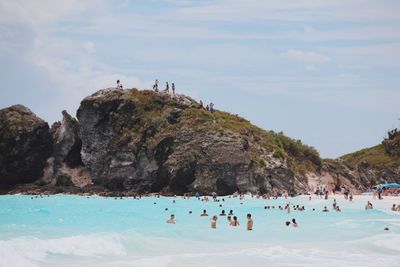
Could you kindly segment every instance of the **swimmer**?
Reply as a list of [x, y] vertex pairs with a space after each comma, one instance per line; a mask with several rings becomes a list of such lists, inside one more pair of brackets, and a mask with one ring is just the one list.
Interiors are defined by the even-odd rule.
[[395, 205], [394, 203], [391, 209], [393, 211], [397, 211], [396, 207], [396, 203]]
[[290, 226], [291, 222], [290, 221], [286, 221], [285, 224], [286, 226]]
[[208, 216], [207, 211], [205, 210], [203, 210], [203, 213], [199, 216]]
[[368, 201], [365, 207], [365, 210], [372, 209], [373, 209], [373, 207], [372, 203]]
[[171, 224], [175, 224], [175, 217], [172, 213], [170, 217], [166, 222], [166, 223]]
[[384, 228], [385, 231], [389, 231], [389, 228], [387, 227]]
[[233, 215], [233, 210], [230, 210], [228, 215]]
[[235, 227], [240, 225], [237, 219], [237, 216], [233, 216], [233, 220], [230, 221], [230, 226], [231, 226]]
[[247, 230], [250, 231], [253, 229], [253, 221], [251, 217], [251, 214], [247, 214], [247, 221], [248, 219], [247, 224]]
[[230, 226], [230, 224], [232, 220], [231, 221], [231, 216], [227, 216], [228, 223]]
[[336, 206], [335, 210], [337, 211], [335, 212], [341, 212], [341, 210], [339, 206]]
[[214, 215], [211, 220], [211, 227], [212, 229], [216, 229], [216, 225], [218, 217], [215, 215]]
[[219, 216], [226, 216], [225, 211], [226, 210], [222, 210], [222, 211]]
[[165, 211], [168, 211], [168, 208], [165, 208]]
[[293, 217], [292, 222], [292, 226], [296, 228], [298, 227], [298, 225], [295, 219]]
[[189, 211], [189, 214], [192, 214], [192, 211]]
[[326, 206], [325, 206], [323, 210], [321, 211], [324, 212], [328, 212], [329, 211]]

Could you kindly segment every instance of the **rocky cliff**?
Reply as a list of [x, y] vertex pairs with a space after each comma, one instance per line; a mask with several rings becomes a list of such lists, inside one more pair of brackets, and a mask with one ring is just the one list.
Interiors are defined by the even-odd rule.
[[44, 167], [47, 159], [52, 154], [52, 139], [49, 130], [48, 124], [34, 114], [27, 108], [21, 105], [16, 105], [0, 110], [0, 183], [3, 187], [22, 183], [33, 182], [42, 176]]
[[91, 173], [93, 183], [114, 190], [128, 190], [142, 192], [166, 192], [183, 193], [188, 191], [213, 192], [228, 194], [236, 191], [269, 192], [276, 190], [303, 191], [308, 187], [304, 174], [306, 170], [315, 171], [321, 163], [317, 151], [283, 135], [261, 130], [240, 117], [219, 111], [209, 112], [199, 107], [198, 103], [188, 97], [180, 95], [157, 94], [151, 91], [105, 89], [95, 93], [82, 101], [77, 113], [80, 129], [80, 137], [82, 141], [82, 161]]
[[123, 90], [110, 88], [98, 91], [82, 100], [75, 119], [66, 112], [62, 111], [62, 120], [53, 124], [51, 128], [27, 108], [19, 105], [0, 110], [0, 190], [18, 184], [29, 183], [10, 192], [111, 192], [138, 193], [158, 192], [178, 194], [197, 191], [204, 193], [230, 194], [236, 191], [247, 192], [281, 192], [302, 193], [319, 184], [334, 184], [339, 191], [342, 186], [362, 191], [372, 184], [383, 182], [400, 182], [400, 135], [397, 130], [391, 131], [381, 145], [349, 154], [335, 160], [321, 159], [315, 149], [279, 133], [262, 130], [241, 117], [217, 110], [209, 113], [190, 97], [137, 89]]

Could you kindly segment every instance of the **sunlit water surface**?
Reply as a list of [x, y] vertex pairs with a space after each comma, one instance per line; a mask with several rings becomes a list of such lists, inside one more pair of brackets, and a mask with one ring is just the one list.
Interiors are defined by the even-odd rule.
[[[264, 266], [400, 266], [400, 213], [389, 211], [392, 204], [400, 204], [399, 199], [384, 200], [380, 201], [360, 196], [353, 202], [345, 201], [342, 196], [337, 196], [337, 201], [342, 210], [341, 214], [331, 210], [333, 199], [325, 200], [315, 198], [310, 201], [304, 197], [288, 199], [266, 200], [247, 197], [242, 202], [237, 198], [226, 197], [218, 202], [203, 202], [196, 199], [168, 198], [144, 198], [137, 200], [132, 198], [116, 199], [112, 198], [58, 195], [33, 199], [29, 196], [0, 196], [0, 266]], [[203, 209], [207, 210], [209, 215], [218, 215], [223, 208], [227, 213], [231, 208], [239, 219], [241, 226], [234, 228], [228, 226], [226, 217], [218, 217], [217, 229], [211, 230], [210, 225], [210, 217], [199, 217]], [[303, 212], [292, 210], [290, 214], [277, 208], [283, 206], [288, 202], [305, 207]], [[254, 231], [246, 231], [246, 213], [251, 213], [254, 219]], [[296, 218], [299, 228], [286, 227], [284, 222]], [[172, 212], [176, 217], [176, 225], [170, 225], [165, 222]], [[367, 200], [371, 200], [375, 209], [366, 211], [364, 207]], [[327, 205], [331, 212], [326, 213], [320, 212]], [[275, 209], [265, 210], [266, 205], [275, 206]], [[384, 227], [389, 227], [390, 231], [384, 231]]]

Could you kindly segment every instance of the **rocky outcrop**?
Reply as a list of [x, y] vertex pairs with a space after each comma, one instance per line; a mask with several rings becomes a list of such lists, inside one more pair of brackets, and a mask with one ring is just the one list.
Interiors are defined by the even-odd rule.
[[275, 192], [304, 193], [318, 185], [334, 185], [338, 191], [343, 187], [363, 191], [368, 186], [382, 182], [400, 182], [400, 135], [397, 130], [389, 131], [389, 137], [380, 145], [349, 154], [334, 160], [322, 160], [316, 150], [280, 133], [262, 130], [241, 117], [217, 110], [213, 112], [207, 111], [191, 98], [183, 95], [172, 95], [145, 90], [103, 89], [83, 99], [77, 113], [77, 121], [64, 110], [62, 121], [54, 123], [50, 130], [47, 124], [25, 107], [18, 105], [0, 110], [0, 189], [23, 183], [28, 183], [15, 188], [13, 192], [80, 193], [84, 192], [129, 195], [140, 193], [160, 192], [167, 194], [179, 194], [198, 191], [204, 193], [230, 194], [236, 191], [247, 192], [271, 193]]
[[38, 117], [31, 111], [27, 108], [21, 105], [16, 105], [0, 110], [0, 184], [3, 186], [8, 186], [20, 183], [27, 183], [35, 181], [43, 175], [43, 171], [47, 158], [52, 154], [52, 139], [49, 131], [49, 127], [47, 123]]
[[44, 175], [41, 181], [45, 184], [50, 184], [58, 186], [75, 186], [82, 187], [91, 183], [89, 171], [84, 166], [81, 157], [81, 151], [82, 143], [79, 137], [79, 126], [77, 120], [72, 118], [65, 110], [61, 112], [63, 117], [62, 122], [55, 122], [50, 129], [53, 141], [53, 148], [52, 157], [48, 159]]
[[[200, 108], [198, 103], [188, 97], [180, 95], [171, 96], [165, 93], [157, 94], [151, 91], [107, 89], [99, 91], [83, 100], [77, 113], [82, 143], [82, 161], [91, 173], [93, 183], [114, 190], [123, 190], [143, 192], [173, 192], [178, 194], [190, 191], [198, 191], [208, 193], [230, 194], [236, 191], [266, 192], [290, 190], [305, 191], [308, 183], [302, 175], [293, 171], [291, 166], [295, 161], [292, 155], [276, 144], [280, 136], [272, 132], [266, 132], [252, 125], [247, 121], [237, 116], [218, 111], [211, 113]], [[305, 146], [297, 142], [293, 147], [293, 151], [298, 152]], [[313, 166], [317, 165], [307, 158], [303, 160]], [[275, 153], [277, 148], [282, 153]]]
[[400, 131], [397, 130], [397, 128], [388, 132], [388, 137], [384, 139], [382, 143], [385, 149], [386, 153], [393, 157], [400, 157]]

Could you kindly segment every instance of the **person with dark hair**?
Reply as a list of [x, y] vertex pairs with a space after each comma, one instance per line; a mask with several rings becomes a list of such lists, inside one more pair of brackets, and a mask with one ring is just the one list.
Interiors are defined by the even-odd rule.
[[216, 225], [218, 217], [215, 215], [214, 215], [211, 220], [211, 227], [212, 229], [216, 229]]
[[238, 221], [237, 216], [233, 216], [233, 220], [231, 220], [230, 225], [231, 226], [235, 227], [240, 225]]
[[214, 110], [214, 105], [211, 101], [210, 106], [210, 112], [213, 112]]
[[219, 216], [226, 216], [225, 211], [226, 210], [222, 210], [222, 211]]
[[290, 221], [286, 221], [285, 224], [286, 226], [290, 226], [291, 222]]
[[156, 79], [153, 85], [153, 90], [156, 92], [158, 92], [158, 80]]
[[329, 211], [326, 206], [325, 206], [323, 210], [321, 211], [324, 212], [328, 212]]
[[171, 214], [170, 217], [166, 222], [166, 223], [171, 224], [175, 224], [175, 218], [174, 214]]
[[166, 82], [166, 87], [164, 91], [168, 93], [169, 93], [169, 84], [170, 83]]
[[250, 231], [253, 229], [253, 221], [251, 217], [251, 214], [247, 214], [247, 221], [248, 219], [247, 224], [247, 230]]
[[296, 228], [298, 227], [298, 225], [295, 219], [293, 217], [292, 222], [292, 226]]
[[208, 216], [207, 211], [205, 210], [203, 210], [203, 213], [199, 216]]
[[117, 80], [117, 87], [115, 88], [119, 89], [123, 89], [123, 86], [121, 82], [119, 81], [121, 80]]
[[173, 82], [171, 86], [172, 88], [172, 92], [174, 96], [175, 94], [175, 85]]
[[233, 215], [233, 210], [230, 210], [228, 215]]

